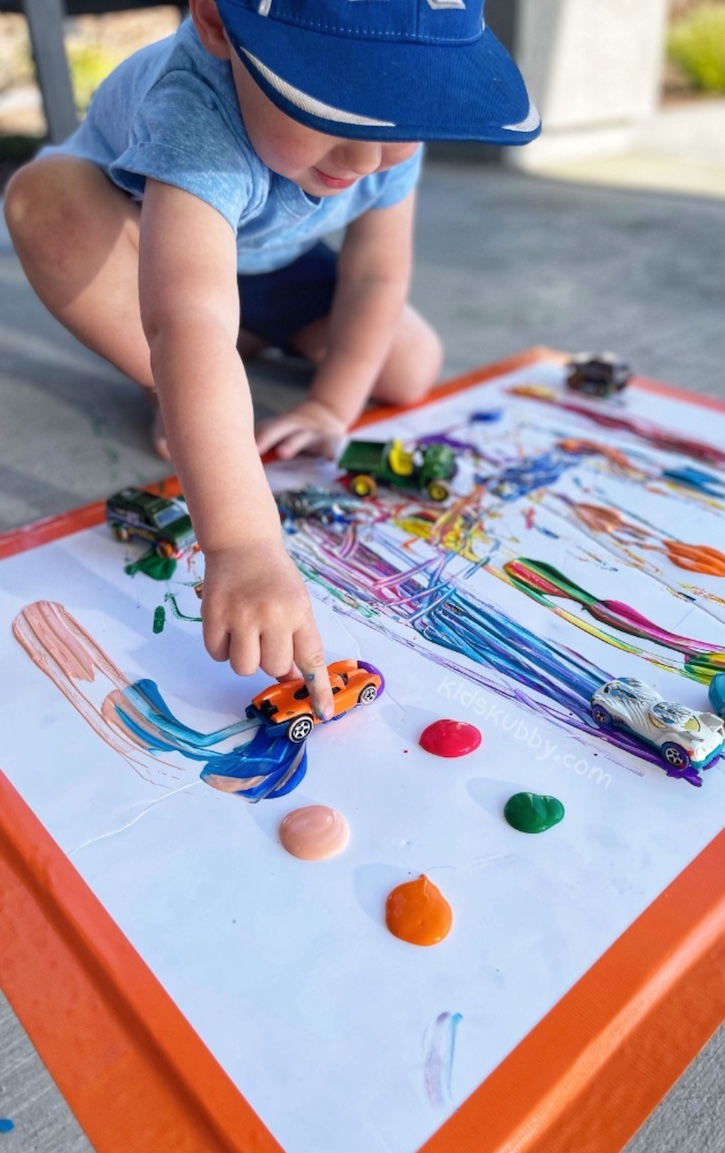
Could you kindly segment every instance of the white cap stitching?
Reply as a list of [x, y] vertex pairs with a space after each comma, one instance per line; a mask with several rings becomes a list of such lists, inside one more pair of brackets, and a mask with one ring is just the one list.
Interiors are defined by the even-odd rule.
[[540, 122], [540, 117], [536, 108], [531, 104], [527, 115], [525, 119], [515, 124], [502, 125], [503, 130], [510, 131], [528, 132], [539, 126]]
[[309, 114], [334, 122], [364, 126], [394, 128], [396, 123], [373, 119], [346, 112], [319, 101], [291, 85], [273, 72], [249, 52], [242, 48], [244, 54], [272, 87], [293, 104]]

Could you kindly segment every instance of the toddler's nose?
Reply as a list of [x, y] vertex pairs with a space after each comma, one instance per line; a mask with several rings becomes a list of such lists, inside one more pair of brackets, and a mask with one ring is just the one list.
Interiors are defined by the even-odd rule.
[[381, 142], [352, 140], [349, 139], [341, 142], [337, 149], [335, 158], [340, 167], [350, 172], [360, 176], [368, 175], [378, 170], [382, 161], [382, 147]]

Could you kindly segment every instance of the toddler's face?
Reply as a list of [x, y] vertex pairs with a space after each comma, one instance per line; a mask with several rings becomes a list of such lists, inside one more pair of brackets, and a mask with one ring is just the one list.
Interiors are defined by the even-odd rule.
[[298, 123], [279, 110], [260, 89], [233, 51], [231, 60], [236, 89], [246, 131], [256, 152], [265, 165], [276, 173], [291, 180], [310, 195], [324, 197], [334, 196], [352, 185], [363, 176], [388, 169], [410, 157], [418, 147], [417, 143], [360, 141], [334, 137], [314, 130]]

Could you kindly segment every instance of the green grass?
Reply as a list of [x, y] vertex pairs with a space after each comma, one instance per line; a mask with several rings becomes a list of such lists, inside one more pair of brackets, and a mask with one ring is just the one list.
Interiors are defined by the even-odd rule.
[[91, 45], [71, 45], [68, 49], [68, 53], [74, 96], [78, 111], [82, 114], [86, 111], [92, 95], [101, 82], [116, 66], [119, 62], [118, 58], [99, 47]]
[[725, 92], [725, 4], [706, 4], [674, 23], [668, 38], [667, 49], [669, 57], [682, 72], [696, 90], [713, 94]]

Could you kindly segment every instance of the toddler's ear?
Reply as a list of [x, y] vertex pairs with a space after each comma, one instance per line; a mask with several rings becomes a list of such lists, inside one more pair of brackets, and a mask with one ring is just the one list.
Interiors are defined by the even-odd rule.
[[209, 53], [216, 57], [224, 60], [229, 59], [232, 50], [226, 37], [225, 31], [217, 7], [216, 0], [189, 0], [189, 7], [191, 16], [203, 45]]

